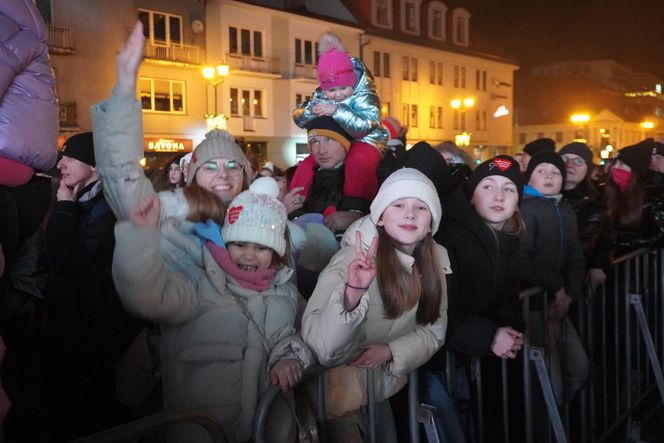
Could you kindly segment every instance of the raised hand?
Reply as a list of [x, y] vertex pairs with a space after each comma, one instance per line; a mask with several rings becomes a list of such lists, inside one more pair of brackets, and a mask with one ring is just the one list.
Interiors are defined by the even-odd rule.
[[136, 92], [136, 83], [137, 75], [143, 56], [145, 42], [145, 38], [143, 34], [143, 22], [137, 21], [129, 37], [120, 50], [116, 58], [117, 68], [117, 92], [126, 95], [135, 96]]
[[348, 268], [347, 283], [345, 291], [344, 305], [347, 311], [352, 311], [357, 305], [363, 293], [366, 291], [376, 275], [376, 270], [375, 255], [377, 248], [378, 237], [374, 237], [366, 253], [362, 249], [362, 243], [361, 234], [358, 229], [355, 233], [355, 258], [349, 263]]
[[305, 201], [305, 197], [300, 194], [301, 191], [304, 190], [304, 187], [299, 186], [295, 187], [283, 196], [282, 202], [286, 208], [289, 214], [294, 211], [301, 208]]
[[131, 214], [131, 219], [137, 227], [144, 228], [157, 228], [160, 217], [160, 199], [155, 195], [151, 195], [144, 200], [136, 204]]

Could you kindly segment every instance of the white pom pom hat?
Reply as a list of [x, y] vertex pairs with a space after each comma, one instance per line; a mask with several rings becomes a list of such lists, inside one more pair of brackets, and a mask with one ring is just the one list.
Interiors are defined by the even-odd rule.
[[377, 224], [386, 208], [394, 201], [404, 198], [416, 198], [424, 202], [428, 207], [432, 215], [432, 235], [437, 232], [441, 220], [442, 212], [439, 198], [433, 183], [421, 172], [412, 168], [402, 168], [394, 172], [384, 181], [370, 206], [370, 217], [373, 223]]
[[272, 177], [262, 177], [253, 182], [249, 189], [241, 193], [232, 201], [226, 213], [224, 224], [222, 228], [222, 235], [225, 243], [238, 242], [247, 242], [256, 243], [271, 248], [280, 256], [284, 255], [286, 247], [285, 230], [287, 222], [287, 211], [284, 205], [276, 198], [279, 193], [279, 186]]

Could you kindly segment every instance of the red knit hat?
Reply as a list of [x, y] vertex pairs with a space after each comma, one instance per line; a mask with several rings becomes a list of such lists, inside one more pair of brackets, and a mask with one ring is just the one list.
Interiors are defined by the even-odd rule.
[[389, 117], [382, 120], [383, 126], [388, 130], [389, 134], [389, 139], [393, 139], [397, 137], [402, 128], [401, 124], [399, 120], [393, 117]]
[[317, 71], [320, 86], [322, 90], [327, 90], [336, 87], [353, 87], [356, 80], [352, 62], [350, 56], [345, 52], [333, 49], [321, 56], [318, 64]]

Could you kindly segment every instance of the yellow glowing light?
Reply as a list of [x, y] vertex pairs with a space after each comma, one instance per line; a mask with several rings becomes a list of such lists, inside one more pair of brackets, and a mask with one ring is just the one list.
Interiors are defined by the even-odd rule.
[[452, 101], [451, 99], [451, 107], [455, 109], [456, 109], [460, 108], [461, 104], [461, 100], [457, 99], [453, 99]]
[[474, 106], [475, 102], [476, 101], [472, 98], [465, 98], [464, 101], [464, 106], [469, 108], [470, 107]]
[[653, 129], [655, 125], [654, 126], [654, 122], [650, 121], [644, 121], [641, 123], [641, 127], [645, 129]]
[[216, 69], [219, 76], [224, 77], [225, 77], [228, 75], [229, 71], [229, 66], [225, 64], [222, 63], [222, 64], [217, 65]]
[[586, 123], [590, 120], [590, 116], [587, 114], [573, 114], [570, 118], [571, 122], [576, 123]]
[[205, 116], [207, 132], [213, 129], [218, 129], [227, 130], [227, 125], [226, 121], [230, 118], [224, 114], [206, 114]]
[[609, 158], [609, 152], [606, 150], [602, 150], [600, 153], [600, 155], [602, 159], [606, 159]]
[[143, 167], [147, 166], [146, 165], [146, 159], [144, 156], [139, 162], [139, 164]]
[[612, 152], [614, 148], [613, 147], [612, 145], [607, 145], [605, 148], [606, 151], [611, 152]]
[[204, 67], [202, 70], [204, 78], [208, 79], [212, 79], [214, 77], [215, 73], [215, 68], [211, 67]]
[[458, 134], [455, 137], [455, 144], [458, 146], [469, 146], [470, 142], [470, 133], [466, 132], [462, 132], [464, 133]]

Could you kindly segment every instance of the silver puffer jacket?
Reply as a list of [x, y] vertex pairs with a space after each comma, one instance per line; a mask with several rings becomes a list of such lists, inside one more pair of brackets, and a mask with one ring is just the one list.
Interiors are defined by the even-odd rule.
[[48, 61], [48, 51], [45, 25], [32, 0], [1, 0], [0, 5], [0, 157], [8, 158], [38, 170], [47, 170], [54, 166], [57, 158], [58, 112], [54, 89], [55, 83]]
[[382, 124], [381, 120], [380, 103], [373, 76], [364, 63], [359, 58], [351, 57], [356, 77], [356, 81], [352, 95], [340, 102], [327, 99], [320, 87], [316, 89], [311, 100], [306, 101], [297, 106], [293, 113], [294, 122], [301, 128], [305, 128], [306, 124], [317, 116], [311, 110], [315, 104], [336, 104], [337, 108], [332, 117], [353, 139], [368, 143], [383, 151], [390, 135], [387, 130]]

